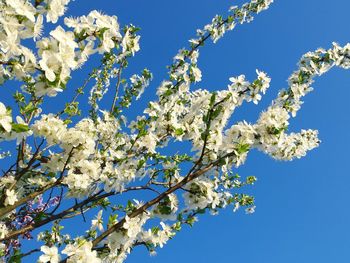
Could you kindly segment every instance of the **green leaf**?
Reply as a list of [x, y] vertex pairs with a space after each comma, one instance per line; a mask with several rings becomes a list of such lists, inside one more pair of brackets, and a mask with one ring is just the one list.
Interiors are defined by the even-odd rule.
[[175, 231], [180, 231], [181, 229], [181, 223], [180, 222], [176, 222], [172, 227]]
[[248, 144], [239, 144], [237, 150], [238, 154], [242, 154], [248, 151], [249, 151], [250, 147], [250, 145]]
[[205, 208], [203, 209], [198, 209], [196, 212], [199, 214], [204, 214], [206, 210]]
[[19, 250], [15, 250], [14, 254], [10, 257], [8, 263], [21, 263], [21, 251]]
[[210, 104], [209, 105], [211, 109], [213, 105], [214, 105], [216, 97], [216, 92], [213, 92], [211, 97], [210, 100]]
[[224, 107], [220, 105], [212, 112], [211, 117], [212, 120], [218, 117], [218, 116], [222, 110], [223, 108]]
[[158, 209], [161, 214], [170, 215], [172, 211], [170, 206], [162, 205], [163, 206], [159, 206]]
[[36, 108], [34, 104], [31, 102], [23, 108], [22, 107], [21, 112], [25, 114], [29, 114], [33, 112]]
[[246, 179], [246, 183], [249, 184], [254, 184], [257, 180], [258, 179], [254, 176], [248, 176]]
[[25, 132], [30, 130], [29, 127], [25, 124], [12, 123], [12, 130], [18, 133]]
[[182, 128], [177, 128], [179, 129], [175, 129], [175, 135], [179, 136], [183, 134], [184, 134], [184, 132]]

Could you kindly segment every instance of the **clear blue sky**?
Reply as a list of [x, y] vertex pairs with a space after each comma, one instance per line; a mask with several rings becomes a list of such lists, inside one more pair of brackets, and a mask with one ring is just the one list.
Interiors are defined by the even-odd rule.
[[[259, 182], [249, 191], [255, 195], [257, 208], [254, 215], [245, 215], [242, 211], [234, 214], [230, 208], [216, 216], [202, 216], [192, 229], [186, 228], [157, 253], [157, 257], [150, 257], [144, 248], [138, 248], [128, 257], [127, 263], [149, 262], [158, 263], [199, 262], [282, 263], [341, 263], [350, 262], [350, 174], [348, 170], [350, 142], [349, 137], [350, 119], [349, 108], [350, 86], [350, 71], [335, 69], [317, 80], [313, 86], [316, 90], [306, 97], [304, 105], [296, 118], [291, 121], [291, 131], [303, 128], [320, 129], [321, 146], [302, 159], [291, 162], [277, 162], [259, 152], [252, 152], [244, 166], [238, 171], [242, 175], [256, 175]], [[225, 88], [231, 76], [245, 74], [252, 80], [256, 68], [266, 71], [272, 78], [271, 88], [258, 106], [246, 105], [236, 112], [235, 120], [255, 121], [259, 112], [265, 108], [277, 94], [278, 90], [286, 86], [286, 81], [302, 54], [320, 47], [329, 48], [333, 40], [343, 45], [350, 40], [350, 0], [276, 0], [271, 8], [258, 16], [253, 23], [240, 26], [233, 32], [229, 33], [215, 45], [210, 44], [202, 49], [199, 64], [203, 72], [203, 80], [198, 86], [212, 90]], [[228, 7], [243, 1], [211, 0], [178, 0], [174, 1], [154, 0], [143, 1], [139, 0], [86, 0], [72, 2], [69, 7], [68, 15], [82, 15], [93, 9], [101, 10], [110, 15], [117, 15], [121, 24], [132, 23], [141, 27], [141, 52], [132, 60], [128, 72], [136, 73], [146, 66], [154, 73], [154, 80], [140, 103], [144, 105], [153, 96], [160, 81], [166, 77], [166, 68], [179, 48], [187, 45], [187, 40], [194, 36], [195, 30], [203, 26], [216, 14], [225, 13]]]

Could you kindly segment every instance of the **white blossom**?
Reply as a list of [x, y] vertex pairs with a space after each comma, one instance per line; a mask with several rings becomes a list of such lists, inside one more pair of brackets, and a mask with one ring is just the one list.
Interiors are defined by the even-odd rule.
[[0, 124], [3, 129], [7, 132], [10, 132], [12, 127], [11, 125], [12, 119], [12, 118], [9, 114], [4, 104], [0, 102]]
[[86, 241], [82, 241], [82, 243], [68, 244], [62, 252], [64, 254], [68, 255], [69, 257], [67, 262], [70, 263], [100, 263], [101, 259], [98, 258], [96, 250], [92, 250], [92, 242]]
[[41, 250], [44, 254], [39, 257], [38, 262], [43, 263], [49, 262], [52, 263], [58, 263], [60, 260], [60, 256], [58, 253], [58, 248], [54, 246], [50, 247], [46, 246], [42, 246], [41, 249]]
[[11, 205], [16, 204], [14, 203], [18, 201], [18, 198], [15, 190], [11, 190], [7, 189], [5, 193], [6, 194], [6, 198], [4, 204], [6, 205], [4, 206]]

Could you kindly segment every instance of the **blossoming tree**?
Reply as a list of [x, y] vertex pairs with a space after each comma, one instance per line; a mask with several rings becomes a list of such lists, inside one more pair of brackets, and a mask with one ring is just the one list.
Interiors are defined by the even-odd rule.
[[[1, 167], [3, 172], [0, 181], [0, 253], [5, 262], [19, 262], [35, 252], [39, 262], [123, 262], [135, 246], [144, 246], [152, 253], [164, 244], [186, 225], [192, 225], [198, 215], [206, 212], [215, 213], [222, 208], [233, 206], [234, 212], [243, 206], [248, 214], [254, 212], [254, 198], [237, 190], [255, 183], [256, 177], [241, 178], [233, 169], [243, 164], [250, 150], [257, 149], [280, 161], [303, 157], [308, 151], [318, 146], [319, 142], [316, 130], [302, 130], [298, 133], [287, 133], [290, 118], [295, 116], [302, 104], [302, 97], [310, 92], [314, 77], [319, 76], [336, 66], [346, 69], [350, 67], [350, 45], [340, 46], [334, 43], [331, 49], [318, 49], [303, 56], [288, 81], [288, 88], [279, 92], [278, 96], [260, 116], [256, 123], [240, 122], [229, 125], [230, 119], [236, 108], [247, 102], [258, 103], [269, 86], [270, 80], [266, 73], [258, 70], [256, 80], [248, 81], [243, 75], [230, 78], [226, 89], [210, 92], [206, 90], [191, 90], [191, 85], [201, 80], [201, 71], [197, 65], [199, 50], [208, 41], [216, 42], [227, 32], [242, 24], [253, 20], [253, 16], [268, 8], [273, 0], [254, 0], [239, 7], [231, 7], [226, 16], [215, 16], [209, 24], [197, 31], [197, 36], [189, 41], [189, 47], [181, 49], [169, 67], [169, 78], [161, 83], [157, 90], [157, 100], [150, 102], [143, 115], [129, 121], [124, 113], [141, 95], [152, 79], [152, 73], [145, 68], [141, 73], [128, 76], [124, 73], [129, 61], [140, 50], [138, 28], [132, 25], [120, 27], [117, 17], [105, 15], [95, 11], [77, 18], [64, 18], [62, 25], [56, 25], [68, 5], [70, 0], [1, 0], [0, 5], [0, 80], [2, 84], [9, 82], [20, 88], [13, 89], [13, 102], [0, 101], [0, 142], [6, 142], [7, 151], [2, 151], [0, 157], [11, 164], [7, 167]], [[91, 56], [100, 56], [101, 62], [93, 70], [59, 112], [49, 112], [42, 107], [46, 97], [55, 97], [60, 91], [64, 93], [72, 72], [84, 66]], [[89, 209], [96, 214], [88, 229], [79, 229], [80, 233], [68, 234], [63, 229], [75, 217], [84, 218]], [[165, 154], [163, 150], [175, 141], [188, 141], [193, 149], [187, 153]], [[21, 251], [23, 242], [31, 242], [38, 247], [28, 251]], [[125, 202], [119, 198], [126, 192], [135, 193], [135, 197]], [[53, 24], [51, 32], [43, 32], [43, 23]], [[110, 103], [107, 109], [100, 101], [107, 95]], [[36, 236], [39, 242], [29, 241]], [[84, 110], [79, 106], [86, 103]]]

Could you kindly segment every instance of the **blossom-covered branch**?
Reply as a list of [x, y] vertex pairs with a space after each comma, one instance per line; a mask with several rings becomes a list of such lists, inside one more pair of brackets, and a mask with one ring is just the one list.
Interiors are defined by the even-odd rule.
[[[287, 133], [290, 118], [295, 116], [302, 103], [301, 98], [311, 91], [312, 78], [323, 74], [335, 66], [348, 69], [350, 64], [350, 44], [343, 47], [336, 44], [329, 50], [319, 49], [304, 55], [298, 65], [298, 69], [289, 78], [288, 89], [280, 91], [277, 97], [255, 123], [239, 122], [227, 127], [236, 109], [249, 101], [257, 105], [270, 85], [271, 78], [262, 71], [256, 69], [257, 79], [249, 81], [242, 75], [230, 78], [226, 89], [211, 92], [204, 89], [193, 89], [194, 84], [201, 81], [202, 74], [197, 64], [200, 49], [210, 38], [214, 43], [238, 25], [253, 20], [253, 16], [268, 8], [273, 0], [253, 0], [239, 7], [230, 7], [227, 17], [216, 15], [212, 21], [197, 32], [197, 37], [190, 40], [190, 47], [181, 49], [169, 67], [169, 79], [162, 82], [157, 90], [158, 99], [150, 102], [141, 116], [129, 121], [126, 109], [132, 107], [150, 84], [153, 76], [147, 68], [138, 74], [128, 75], [126, 68], [140, 49], [138, 29], [135, 25], [120, 26], [116, 16], [108, 16], [97, 11], [75, 18], [64, 17], [62, 23], [49, 32], [44, 31], [44, 23], [58, 23], [70, 1], [66, 0], [5, 0], [0, 3], [0, 82], [13, 96], [13, 102], [0, 102], [0, 142], [7, 141], [11, 146], [0, 155], [7, 164], [0, 179], [0, 255], [6, 261], [12, 262], [39, 252], [38, 262], [123, 262], [135, 246], [144, 246], [152, 253], [164, 244], [186, 225], [193, 225], [198, 215], [207, 212], [215, 214], [222, 208], [232, 206], [235, 212], [244, 206], [246, 213], [254, 212], [254, 198], [240, 189], [256, 183], [256, 176], [243, 178], [234, 171], [244, 163], [250, 150], [258, 149], [276, 159], [289, 160], [302, 157], [310, 150], [318, 146], [317, 130], [303, 130], [299, 133]], [[91, 56], [100, 56], [101, 63], [93, 69], [71, 97], [65, 93], [73, 72], [87, 64]], [[54, 97], [63, 92], [67, 102], [59, 112], [47, 112], [43, 105], [47, 97]], [[189, 141], [193, 151], [185, 153], [181, 149], [173, 154], [164, 154], [163, 150], [175, 141]], [[80, 220], [92, 222], [83, 232], [67, 233], [64, 228], [71, 220]], [[30, 242], [36, 232], [40, 248], [34, 246], [28, 251], [21, 251], [21, 243]], [[85, 102], [89, 107], [80, 107]]]

